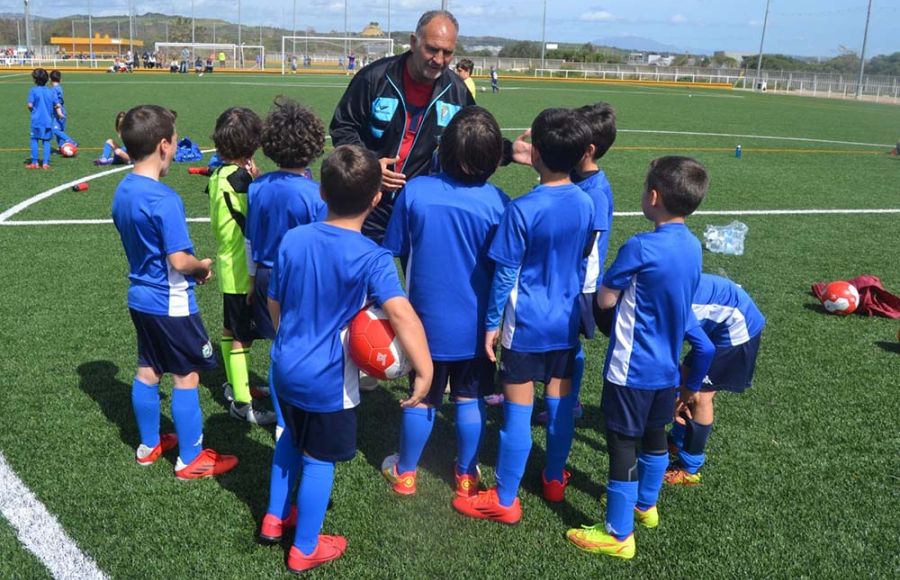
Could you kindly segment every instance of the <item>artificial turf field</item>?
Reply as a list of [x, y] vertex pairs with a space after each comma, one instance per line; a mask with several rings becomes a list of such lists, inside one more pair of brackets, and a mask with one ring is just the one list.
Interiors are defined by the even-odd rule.
[[[895, 577], [900, 569], [898, 509], [900, 505], [900, 434], [898, 320], [827, 315], [808, 291], [812, 282], [878, 274], [888, 288], [900, 293], [900, 217], [895, 213], [790, 215], [693, 215], [687, 223], [699, 237], [706, 225], [739, 219], [750, 226], [743, 257], [704, 253], [704, 271], [727, 275], [747, 289], [768, 319], [753, 388], [743, 395], [721, 395], [701, 487], [663, 490], [660, 502], [661, 524], [657, 530], [636, 529], [637, 557], [628, 563], [579, 552], [563, 539], [566, 528], [600, 521], [598, 494], [608, 469], [599, 406], [604, 337], [586, 344], [588, 363], [582, 397], [585, 407], [568, 464], [573, 476], [565, 503], [553, 506], [539, 497], [544, 437], [539, 427], [522, 491], [524, 519], [515, 527], [465, 519], [450, 507], [455, 439], [452, 405], [445, 405], [423, 458], [416, 497], [396, 498], [378, 473], [381, 460], [398, 446], [402, 382], [363, 395], [358, 456], [337, 468], [333, 500], [322, 531], [348, 536], [347, 556], [314, 572], [311, 576], [440, 578], [491, 577]], [[109, 223], [59, 224], [60, 220], [109, 220], [112, 193], [123, 172], [92, 180], [88, 192], [65, 189], [11, 216], [0, 230], [2, 350], [0, 357], [0, 451], [10, 466], [106, 575], [119, 578], [262, 577], [283, 576], [286, 547], [258, 545], [254, 535], [266, 508], [273, 432], [229, 419], [221, 388], [223, 370], [203, 374], [201, 392], [207, 446], [240, 456], [240, 466], [218, 479], [183, 483], [173, 478], [174, 453], [149, 468], [138, 468], [132, 456], [139, 439], [129, 403], [136, 341], [126, 308], [127, 266], [115, 229]], [[900, 158], [885, 155], [900, 135], [900, 110], [896, 106], [711, 90], [508, 81], [500, 94], [478, 93], [479, 103], [491, 110], [505, 129], [525, 128], [542, 108], [608, 100], [618, 109], [619, 138], [602, 163], [613, 187], [617, 212], [636, 212], [648, 161], [665, 154], [693, 155], [708, 167], [712, 184], [701, 211], [900, 209]], [[262, 77], [215, 75], [63, 75], [70, 133], [82, 146], [76, 159], [53, 159], [52, 171], [24, 171], [29, 120], [24, 105], [31, 77], [0, 75], [0, 168], [0, 212], [54, 187], [106, 169], [91, 165], [104, 139], [112, 136], [115, 113], [141, 103], [162, 104], [178, 111], [178, 132], [209, 148], [215, 116], [230, 105], [250, 106], [263, 115], [276, 94], [287, 94], [314, 108], [327, 123], [348, 79], [344, 77]], [[0, 577], [45, 578], [48, 570], [17, 540], [17, 532], [0, 517]], [[205, 182], [176, 164], [165, 181], [182, 195], [190, 218], [208, 217]], [[537, 177], [526, 167], [501, 168], [493, 181], [514, 197], [527, 192]], [[221, 328], [221, 296], [214, 283], [196, 291], [210, 337]], [[626, 215], [614, 219], [609, 260], [626, 237], [651, 226], [642, 216]], [[492, 482], [501, 413], [493, 409], [482, 460], [487, 481]], [[198, 255], [214, 255], [214, 241], [208, 223], [190, 224]], [[251, 367], [260, 383], [266, 376], [268, 344], [254, 346]], [[163, 427], [172, 427], [164, 385]], [[736, 144], [743, 145], [743, 159], [733, 156]], [[743, 135], [739, 136], [689, 135], [684, 132]]]

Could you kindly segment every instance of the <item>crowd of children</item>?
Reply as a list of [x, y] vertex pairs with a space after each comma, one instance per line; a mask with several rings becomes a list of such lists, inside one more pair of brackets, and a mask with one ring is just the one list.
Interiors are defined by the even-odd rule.
[[[256, 424], [277, 423], [267, 510], [258, 532], [262, 541], [280, 542], [289, 528], [296, 530], [286, 565], [298, 573], [342, 556], [348, 540], [321, 533], [338, 463], [354, 458], [361, 375], [346, 353], [346, 324], [366, 303], [383, 308], [413, 366], [402, 414], [398, 452], [384, 459], [382, 473], [396, 494], [416, 494], [417, 470], [447, 388], [456, 410], [455, 510], [470, 517], [515, 525], [523, 516], [518, 491], [531, 450], [535, 383], [544, 386], [546, 448], [541, 491], [546, 502], [563, 502], [570, 475], [566, 467], [574, 435], [585, 362], [580, 336], [591, 340], [597, 328], [610, 338], [603, 370], [602, 406], [610, 468], [600, 503], [605, 506], [605, 522], [567, 531], [567, 539], [580, 549], [628, 559], [635, 555], [634, 522], [653, 529], [659, 522], [658, 498], [663, 483], [697, 485], [713, 420], [712, 398], [717, 390], [740, 391], [750, 386], [764, 319], [746, 292], [728, 280], [702, 274], [701, 245], [684, 224], [705, 198], [709, 181], [705, 168], [692, 158], [669, 156], [651, 162], [641, 197], [642, 212], [654, 227], [629, 239], [604, 271], [613, 217], [613, 191], [598, 162], [615, 143], [616, 113], [608, 103], [541, 111], [531, 126], [531, 163], [541, 183], [514, 200], [488, 181], [502, 160], [502, 131], [491, 113], [477, 105], [460, 110], [445, 129], [438, 152], [441, 172], [411, 180], [398, 195], [382, 246], [361, 235], [362, 222], [381, 199], [381, 168], [374, 154], [358, 146], [339, 146], [323, 161], [318, 184], [308, 168], [324, 152], [325, 128], [313, 111], [280, 96], [265, 119], [245, 107], [228, 108], [217, 119], [213, 137], [221, 163], [209, 176], [210, 217], [217, 245], [215, 268], [223, 298], [222, 354], [231, 416]], [[221, 474], [237, 466], [237, 458], [203, 448], [197, 372], [214, 366], [214, 352], [196, 306], [193, 287], [212, 278], [213, 259], [196, 259], [178, 194], [160, 182], [170, 167], [177, 142], [174, 112], [148, 104], [120, 114], [115, 123], [122, 145], [111, 142], [102, 159], [125, 154], [135, 168], [117, 187], [112, 210], [130, 268], [128, 302], [140, 353], [131, 396], [141, 438], [135, 460], [146, 466], [177, 445], [176, 477], [191, 479]], [[485, 487], [478, 464], [486, 426], [485, 398], [493, 394], [497, 368], [502, 391], [503, 425], [500, 431], [495, 486]], [[34, 89], [32, 143], [49, 139], [53, 116], [62, 118], [60, 98]], [[258, 339], [272, 340], [269, 387], [251, 387], [247, 369], [251, 344]], [[176, 433], [159, 434], [159, 379], [166, 372], [175, 376], [172, 410]], [[259, 148], [279, 169], [260, 176], [253, 159]], [[271, 396], [274, 413], [256, 405], [254, 397]], [[685, 340], [693, 349], [683, 364], [679, 359]], [[400, 258], [407, 290], [403, 289], [394, 258]]]

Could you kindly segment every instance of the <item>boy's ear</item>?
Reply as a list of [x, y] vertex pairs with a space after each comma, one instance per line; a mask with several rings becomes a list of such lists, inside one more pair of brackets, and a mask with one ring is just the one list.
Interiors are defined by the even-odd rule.
[[648, 194], [649, 202], [652, 207], [656, 207], [661, 204], [661, 197], [656, 189], [651, 189]]
[[328, 201], [323, 188], [320, 183], [319, 191], [320, 199], [327, 204]]
[[382, 198], [382, 192], [378, 191], [370, 204], [370, 209], [373, 209], [378, 206]]

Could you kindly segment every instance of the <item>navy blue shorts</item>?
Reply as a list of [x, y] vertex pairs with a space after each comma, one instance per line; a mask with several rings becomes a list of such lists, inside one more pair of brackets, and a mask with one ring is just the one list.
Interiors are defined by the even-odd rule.
[[216, 366], [213, 350], [199, 313], [183, 317], [174, 317], [148, 314], [133, 309], [129, 309], [137, 334], [138, 352], [138, 366], [149, 367], [159, 374], [170, 373], [183, 376], [199, 370], [212, 368]]
[[654, 390], [641, 389], [617, 385], [605, 380], [602, 394], [601, 407], [607, 429], [631, 437], [641, 437], [648, 429], [663, 428], [673, 420], [676, 397], [676, 387]]
[[[443, 402], [444, 393], [449, 380], [451, 400], [455, 401], [459, 398], [479, 399], [494, 393], [494, 388], [496, 369], [495, 365], [485, 357], [455, 361], [433, 361], [434, 373], [431, 388], [424, 402], [438, 408]], [[410, 376], [410, 394], [412, 391], [414, 372]]]
[[580, 315], [580, 333], [588, 339], [593, 339], [597, 329], [594, 316], [594, 311], [596, 299], [596, 292], [587, 293], [581, 292], [578, 297], [578, 304]]
[[[760, 333], [747, 342], [740, 345], [722, 348], [717, 348], [713, 361], [701, 389], [702, 391], [713, 392], [721, 390], [740, 393], [751, 387], [756, 361], [761, 339]], [[690, 367], [691, 355], [690, 352], [685, 360], [685, 365]]]
[[356, 408], [345, 409], [331, 413], [307, 411], [292, 405], [279, 397], [279, 402], [285, 422], [285, 436], [289, 434], [296, 449], [321, 461], [335, 462], [352, 460], [357, 451], [357, 417]]
[[253, 314], [257, 334], [262, 338], [274, 340], [275, 336], [275, 329], [268, 308], [268, 293], [269, 281], [271, 274], [271, 268], [259, 265], [257, 265], [254, 287], [254, 298], [252, 306]]
[[223, 327], [227, 330], [231, 332], [235, 339], [242, 342], [251, 342], [261, 337], [256, 329], [253, 307], [246, 302], [247, 294], [226, 294], [223, 294]]
[[553, 378], [566, 379], [572, 378], [576, 348], [538, 353], [528, 353], [509, 350], [504, 347], [501, 352], [500, 369], [500, 379], [503, 384], [519, 384], [529, 382], [541, 382], [545, 384]]

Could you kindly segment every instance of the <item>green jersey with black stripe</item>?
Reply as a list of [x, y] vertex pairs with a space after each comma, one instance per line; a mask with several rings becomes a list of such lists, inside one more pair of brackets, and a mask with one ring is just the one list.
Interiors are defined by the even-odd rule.
[[245, 168], [232, 164], [226, 164], [216, 169], [210, 176], [207, 191], [209, 195], [211, 225], [217, 244], [217, 252], [215, 264], [220, 290], [226, 294], [247, 294], [250, 290], [250, 283], [247, 258], [247, 244], [244, 233], [248, 204], [248, 189], [253, 177]]

